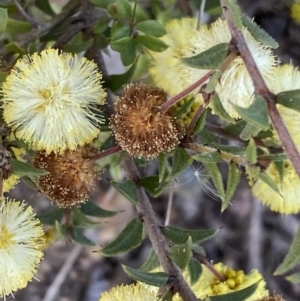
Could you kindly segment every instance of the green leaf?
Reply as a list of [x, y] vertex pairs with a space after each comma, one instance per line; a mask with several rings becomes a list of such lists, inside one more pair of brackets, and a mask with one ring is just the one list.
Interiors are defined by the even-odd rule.
[[0, 70], [0, 83], [3, 83], [8, 75], [9, 74]]
[[159, 183], [162, 183], [163, 180], [167, 174], [167, 173], [170, 168], [169, 161], [168, 163], [168, 158], [169, 154], [167, 153], [161, 153], [160, 155], [159, 153], [158, 160], [159, 178]]
[[166, 44], [161, 40], [153, 36], [147, 35], [139, 35], [137, 38], [145, 47], [155, 52], [161, 52], [167, 49], [169, 46]]
[[49, 174], [49, 172], [47, 171], [36, 168], [35, 167], [24, 162], [19, 161], [13, 158], [11, 159], [11, 163], [12, 169], [14, 174], [21, 176], [43, 176]]
[[166, 32], [164, 26], [154, 20], [145, 20], [147, 21], [143, 21], [136, 24], [136, 28], [137, 30], [142, 32], [147, 35], [155, 36], [156, 37], [160, 37], [166, 34]]
[[126, 37], [119, 40], [115, 41], [111, 43], [111, 48], [116, 51], [120, 52], [121, 56], [122, 64], [123, 62], [124, 66], [127, 66], [133, 63], [136, 57], [136, 50], [133, 38], [131, 35], [130, 37]]
[[215, 163], [204, 163], [204, 165], [216, 188], [219, 195], [222, 200], [224, 200], [225, 196], [225, 191], [224, 189], [222, 176], [219, 169]]
[[36, 7], [37, 7], [43, 12], [52, 17], [55, 16], [55, 13], [52, 8], [51, 5], [50, 5], [48, 0], [36, 0], [35, 3]]
[[79, 44], [71, 44], [65, 45], [62, 47], [63, 51], [73, 53], [79, 53], [85, 51], [90, 48], [93, 44], [94, 43], [94, 39], [92, 38], [87, 41]]
[[6, 30], [7, 33], [13, 36], [19, 34], [25, 33], [30, 31], [31, 29], [32, 31], [32, 26], [30, 23], [16, 20], [11, 18], [8, 18], [8, 20]]
[[73, 225], [77, 228], [87, 228], [98, 227], [102, 224], [99, 222], [95, 222], [86, 217], [86, 215], [81, 211], [77, 208], [72, 208]]
[[[116, 1], [114, 0], [90, 0], [91, 3], [102, 8], [108, 8], [106, 7], [113, 3]], [[42, 1], [44, 0], [40, 0]]]
[[296, 273], [295, 273], [286, 277], [286, 279], [294, 284], [300, 284], [300, 272]]
[[94, 34], [98, 34], [102, 33], [108, 28], [110, 21], [100, 21], [100, 22], [93, 26], [93, 32]]
[[70, 234], [73, 240], [74, 241], [79, 244], [86, 246], [95, 246], [96, 244], [85, 236], [83, 233], [83, 230], [75, 228], [73, 228]]
[[258, 282], [254, 284], [245, 288], [245, 289], [240, 290], [230, 293], [223, 295], [217, 295], [208, 297], [203, 300], [206, 301], [246, 301], [256, 290], [258, 286], [259, 282]]
[[125, 181], [120, 183], [113, 181], [111, 183], [114, 188], [115, 188], [131, 202], [136, 205], [139, 201], [138, 192], [135, 182], [131, 180], [127, 180]]
[[210, 104], [210, 106], [215, 114], [217, 114], [219, 117], [227, 122], [231, 123], [235, 123], [235, 120], [229, 116], [229, 115], [225, 110], [219, 97], [217, 93], [216, 92]]
[[202, 69], [218, 69], [221, 65], [227, 56], [229, 52], [229, 44], [227, 43], [223, 43], [214, 46], [205, 51], [202, 52], [194, 56], [187, 58], [182, 58], [181, 61], [186, 65], [193, 68]]
[[154, 286], [161, 287], [167, 284], [168, 281], [170, 276], [166, 273], [162, 272], [149, 273], [139, 270], [124, 266], [122, 266], [124, 271], [133, 279], [137, 281], [141, 281], [150, 285]]
[[188, 265], [188, 269], [190, 277], [190, 284], [193, 285], [199, 280], [202, 273], [202, 266], [199, 261], [193, 258], [190, 258]]
[[263, 97], [260, 96], [256, 97], [253, 103], [247, 108], [243, 108], [236, 105], [232, 104], [239, 115], [246, 121], [250, 123], [255, 126], [264, 130], [268, 130], [269, 128], [269, 124], [268, 109], [266, 100]]
[[274, 181], [268, 174], [264, 173], [260, 173], [259, 175], [259, 179], [263, 181], [265, 183], [272, 189], [279, 194], [280, 194], [280, 192], [277, 186], [276, 182], [274, 182]]
[[206, 85], [204, 89], [204, 92], [208, 94], [213, 93], [215, 89], [220, 80], [221, 77], [223, 73], [219, 70], [216, 70], [212, 76], [210, 77], [209, 81]]
[[133, 76], [136, 69], [137, 64], [135, 62], [125, 73], [117, 75], [111, 75], [108, 80], [108, 87], [113, 91], [111, 92], [116, 92], [122, 88], [124, 84], [128, 83], [131, 81], [132, 77]]
[[94, 45], [100, 49], [102, 49], [106, 48], [109, 44], [109, 42], [107, 38], [103, 33], [99, 33], [94, 36]]
[[176, 147], [173, 158], [173, 162], [172, 169], [171, 173], [173, 178], [174, 178], [178, 175], [193, 163], [193, 159], [192, 158], [184, 149], [180, 147]]
[[278, 153], [276, 154], [268, 154], [258, 155], [258, 158], [262, 160], [270, 160], [274, 162], [281, 162], [288, 159], [288, 157], [286, 153]]
[[234, 23], [239, 30], [241, 30], [243, 27], [242, 17], [242, 13], [240, 8], [236, 2], [236, 0], [228, 0], [227, 3], [227, 8], [230, 12], [230, 14], [232, 18]]
[[170, 248], [169, 254], [170, 256], [179, 267], [179, 268], [183, 270], [188, 264], [192, 253], [192, 241], [191, 237], [188, 237], [187, 241], [183, 244], [179, 245], [175, 245]]
[[193, 131], [194, 136], [195, 135], [199, 134], [203, 130], [206, 123], [206, 120], [208, 111], [207, 109], [203, 111], [200, 117], [197, 121]]
[[222, 203], [222, 212], [227, 208], [235, 192], [240, 180], [241, 175], [241, 171], [239, 169], [237, 164], [233, 162], [232, 161], [229, 165], [228, 179], [227, 182], [226, 192], [224, 200]]
[[212, 151], [212, 152], [201, 154], [197, 154], [192, 156], [193, 159], [200, 162], [205, 163], [215, 163], [222, 162], [223, 160], [219, 152], [220, 151]]
[[279, 173], [280, 183], [283, 183], [284, 176], [285, 170], [285, 165], [283, 161], [278, 161], [280, 162], [274, 162], [274, 166], [275, 165], [278, 172]]
[[160, 263], [156, 254], [153, 248], [152, 248], [148, 257], [144, 263], [139, 269], [141, 271], [147, 272], [151, 271], [160, 266]]
[[260, 128], [248, 122], [242, 131], [239, 135], [240, 138], [245, 141], [249, 140], [252, 137], [256, 136], [260, 130]]
[[244, 14], [241, 15], [241, 16], [243, 24], [257, 41], [264, 44], [269, 46], [273, 48], [278, 48], [279, 44], [265, 31], [261, 28], [247, 16]]
[[252, 164], [256, 164], [257, 162], [257, 149], [256, 144], [253, 138], [250, 138], [246, 151], [246, 158], [248, 162]]
[[117, 13], [120, 18], [129, 19], [127, 20], [131, 19], [133, 12], [131, 4], [126, 0], [118, 0], [116, 1]]
[[123, 38], [126, 37], [130, 36], [131, 30], [130, 26], [122, 24], [121, 26], [115, 28], [112, 34], [111, 38], [111, 42], [113, 42]]
[[16, 42], [12, 42], [5, 45], [5, 46], [10, 52], [15, 53], [22, 54], [22, 55], [26, 54], [26, 50], [24, 48], [20, 47], [18, 43]]
[[177, 244], [182, 244], [186, 242], [189, 237], [191, 237], [193, 244], [198, 243], [200, 243], [209, 239], [215, 236], [218, 231], [218, 229], [197, 230], [193, 230], [176, 227], [170, 226], [166, 226], [162, 228], [162, 230], [163, 234], [170, 240], [174, 243]]
[[34, 190], [38, 190], [38, 185], [36, 183], [31, 177], [27, 176], [23, 176], [22, 179], [28, 186]]
[[56, 220], [57, 221], [59, 222], [62, 220], [64, 213], [64, 209], [60, 208], [56, 208], [52, 209], [43, 214], [39, 214], [35, 216], [40, 220], [42, 224], [47, 225], [55, 225]]
[[193, 97], [191, 97], [185, 101], [182, 102], [184, 102], [182, 106], [178, 106], [176, 109], [176, 112], [174, 113], [176, 117], [182, 117], [186, 115], [189, 111], [193, 105], [195, 100], [195, 98]]
[[148, 176], [150, 177], [145, 177], [140, 180], [140, 184], [154, 197], [158, 197], [164, 190], [165, 188], [168, 184], [168, 182], [159, 183], [159, 176]]
[[1, 8], [0, 8], [0, 36], [5, 32], [7, 25], [8, 20], [8, 16], [7, 9]]
[[143, 225], [142, 221], [138, 218], [134, 218], [134, 219], [130, 221], [116, 239], [105, 247], [100, 251], [104, 256], [113, 256], [124, 253], [130, 251], [134, 249], [140, 245], [142, 241], [143, 229]]
[[79, 208], [85, 215], [87, 215], [101, 218], [105, 218], [114, 216], [120, 212], [116, 211], [111, 211], [105, 210], [101, 208], [95, 204], [90, 200], [86, 201], [88, 202], [82, 204]]
[[278, 94], [276, 96], [277, 103], [282, 105], [286, 107], [297, 111], [300, 112], [300, 89], [296, 90], [285, 91]]
[[300, 227], [299, 227], [295, 236], [294, 237], [292, 244], [288, 253], [284, 260], [278, 267], [274, 273], [274, 275], [280, 275], [288, 271], [298, 264], [300, 260]]

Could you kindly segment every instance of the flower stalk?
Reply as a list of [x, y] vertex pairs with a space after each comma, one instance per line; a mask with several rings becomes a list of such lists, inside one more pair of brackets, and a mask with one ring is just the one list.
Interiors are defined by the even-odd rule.
[[[162, 233], [159, 227], [158, 221], [156, 217], [148, 197], [143, 187], [138, 186], [139, 204], [138, 202], [137, 207], [138, 211], [142, 213], [144, 222], [150, 239], [152, 243], [153, 248], [156, 253], [161, 265], [166, 273], [167, 273], [171, 276], [171, 281], [173, 281], [173, 287], [178, 288], [178, 292], [184, 301], [197, 301], [197, 298], [184, 279], [179, 269], [175, 263], [171, 260], [168, 254], [169, 247], [166, 239]], [[124, 161], [124, 167], [128, 178], [137, 182], [141, 179], [137, 168], [132, 158], [128, 156]]]

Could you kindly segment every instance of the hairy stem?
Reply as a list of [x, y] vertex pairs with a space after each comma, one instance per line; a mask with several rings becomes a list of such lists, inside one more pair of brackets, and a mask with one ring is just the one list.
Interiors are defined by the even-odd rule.
[[[197, 298], [188, 285], [184, 279], [177, 265], [172, 261], [168, 255], [169, 246], [167, 241], [165, 237], [160, 230], [159, 223], [156, 217], [148, 197], [143, 187], [139, 186], [138, 187], [139, 202], [137, 206], [138, 211], [142, 213], [144, 222], [145, 225], [154, 250], [156, 253], [161, 265], [166, 273], [173, 277], [170, 278], [175, 289], [177, 291], [184, 301], [197, 301]], [[127, 178], [135, 181], [139, 183], [140, 177], [139, 172], [132, 158], [128, 157], [124, 160], [125, 166], [125, 171], [127, 175]]]
[[208, 73], [201, 78], [196, 82], [189, 87], [187, 88], [177, 95], [173, 97], [163, 104], [160, 109], [161, 112], [165, 112], [169, 110], [168, 109], [179, 101], [187, 95], [194, 90], [199, 87], [206, 82], [215, 71], [209, 71]]
[[241, 31], [238, 30], [229, 11], [226, 7], [227, 7], [227, 0], [219, 0], [223, 8], [224, 15], [228, 23], [231, 33], [233, 41], [237, 47], [241, 56], [250, 75], [252, 79], [255, 88], [255, 92], [263, 97], [267, 101], [268, 105], [268, 109], [269, 115], [276, 130], [278, 134], [283, 146], [297, 173], [300, 178], [300, 155], [285, 125], [276, 105], [276, 96], [270, 92], [255, 62]]

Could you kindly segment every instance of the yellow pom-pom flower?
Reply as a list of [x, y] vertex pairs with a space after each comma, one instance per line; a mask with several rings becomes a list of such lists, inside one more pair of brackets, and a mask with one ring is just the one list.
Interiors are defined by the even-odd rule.
[[[278, 169], [274, 163], [270, 163], [265, 172], [273, 181], [277, 187], [277, 191], [273, 189], [267, 184], [260, 179], [256, 181], [252, 189], [253, 194], [264, 204], [268, 206], [273, 210], [282, 213], [288, 214], [300, 212], [300, 180], [293, 167], [290, 161], [286, 160], [284, 163], [284, 171], [283, 180], [281, 181]], [[285, 65], [274, 68], [273, 79], [266, 81], [269, 88], [272, 93], [277, 94], [284, 91], [300, 89], [300, 71], [291, 65]], [[277, 106], [280, 114], [287, 128], [299, 151], [300, 151], [300, 141], [299, 137], [300, 119], [300, 113], [296, 111], [278, 104]], [[274, 130], [274, 137], [278, 144], [281, 144], [277, 132]]]
[[113, 288], [109, 291], [102, 293], [102, 295], [99, 300], [100, 301], [158, 301], [162, 300], [157, 297], [155, 292], [148, 287], [142, 284], [136, 283], [138, 284], [125, 285], [117, 286]]
[[253, 195], [257, 197], [262, 203], [268, 206], [271, 210], [282, 213], [289, 214], [296, 213], [300, 212], [300, 180], [292, 164], [288, 159], [284, 163], [284, 172], [282, 181], [281, 181], [279, 172], [275, 164], [271, 162], [265, 172], [272, 180], [277, 186], [277, 191], [260, 179], [257, 180], [252, 188]]
[[19, 289], [26, 287], [29, 281], [31, 281], [35, 274], [43, 254], [40, 249], [44, 242], [42, 237], [44, 233], [40, 221], [35, 218], [32, 207], [25, 208], [25, 203], [11, 200], [6, 200], [2, 199], [0, 202], [0, 274], [2, 275], [0, 279], [0, 297], [4, 297], [11, 294]]
[[[194, 56], [205, 51], [214, 46], [223, 43], [229, 43], [231, 39], [230, 31], [226, 21], [219, 19], [209, 26], [203, 25], [197, 31], [197, 19], [191, 18], [185, 18], [178, 20], [173, 20], [167, 24], [166, 29], [167, 34], [161, 38], [169, 47], [165, 52], [151, 52], [151, 56], [150, 61], [151, 65], [150, 72], [156, 84], [164, 89], [172, 96], [177, 94], [194, 83], [210, 71], [208, 70], [189, 67], [182, 63], [180, 59]], [[224, 108], [232, 118], [240, 118], [231, 103], [243, 107], [248, 107], [252, 101], [251, 97], [254, 92], [254, 87], [249, 74], [243, 62], [242, 58], [238, 55], [231, 63], [223, 74], [218, 85], [216, 86], [216, 90], [219, 95]], [[256, 41], [246, 28], [242, 30], [248, 46], [258, 67], [260, 72], [267, 78], [271, 78], [273, 66], [276, 64], [275, 58], [270, 48]]]
[[215, 270], [217, 271], [224, 277], [225, 281], [221, 281], [205, 266], [203, 266], [203, 272], [199, 280], [195, 284], [192, 288], [198, 298], [203, 299], [208, 296], [211, 296], [227, 294], [244, 289], [258, 282], [259, 282], [258, 286], [255, 292], [249, 297], [244, 301], [255, 301], [261, 298], [268, 296], [269, 294], [265, 287], [266, 284], [261, 274], [256, 270], [252, 270], [247, 276], [242, 270], [236, 271], [229, 267], [221, 263], [219, 263], [214, 265]]
[[33, 150], [44, 150], [48, 153], [52, 152], [59, 153], [66, 149], [74, 150], [79, 145], [83, 145], [91, 141], [98, 135], [101, 119], [98, 115], [100, 110], [98, 106], [105, 103], [106, 94], [101, 85], [102, 74], [98, 71], [96, 63], [69, 53], [63, 53], [53, 49], [43, 50], [40, 54], [35, 53], [30, 56], [25, 56], [18, 60], [2, 87], [3, 115], [6, 122], [15, 132], [17, 138], [25, 140]]

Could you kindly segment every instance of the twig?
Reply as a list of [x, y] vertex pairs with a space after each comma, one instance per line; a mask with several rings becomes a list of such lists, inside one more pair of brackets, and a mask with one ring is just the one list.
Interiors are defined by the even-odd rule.
[[[174, 195], [174, 186], [173, 184], [170, 188], [169, 193], [168, 201], [167, 205], [167, 209], [166, 214], [165, 221], [164, 225], [167, 226], [169, 225], [170, 221], [171, 212], [173, 203]], [[175, 183], [175, 181], [172, 182]]]
[[[168, 254], [169, 247], [167, 241], [165, 237], [162, 233], [160, 229], [159, 224], [152, 207], [148, 197], [143, 187], [139, 186], [138, 187], [139, 202], [137, 206], [138, 211], [142, 213], [144, 222], [150, 239], [152, 243], [153, 248], [155, 251], [162, 267], [163, 267], [164, 271], [170, 275], [170, 280], [184, 301], [197, 301], [197, 298], [184, 279], [178, 267], [170, 258]], [[132, 158], [128, 157], [124, 161], [124, 165], [127, 178], [135, 181], [139, 183], [140, 175], [134, 162]]]
[[197, 29], [198, 31], [200, 27], [203, 22], [204, 10], [205, 8], [206, 0], [201, 0], [199, 12], [198, 16]]
[[122, 149], [118, 144], [117, 146], [115, 146], [100, 153], [93, 156], [88, 156], [85, 158], [89, 159], [98, 160], [105, 157], [110, 155], [116, 153], [120, 152]]
[[[35, 28], [29, 32], [21, 36], [21, 39], [18, 41], [16, 41], [21, 48], [26, 48], [27, 46], [38, 38], [44, 35], [54, 28], [55, 27], [59, 25], [66, 20], [66, 19], [74, 14], [80, 6], [80, 3], [76, 3], [68, 9], [63, 10], [60, 14], [57, 15], [46, 23], [44, 24], [40, 24], [38, 28]], [[0, 56], [4, 57], [5, 55], [9, 54], [9, 50], [5, 47], [4, 46], [0, 52]]]
[[255, 62], [241, 31], [238, 30], [229, 11], [226, 7], [227, 7], [227, 0], [219, 0], [223, 8], [224, 15], [228, 23], [231, 33], [233, 41], [236, 45], [248, 71], [252, 79], [255, 88], [255, 92], [263, 97], [267, 102], [269, 115], [276, 130], [278, 134], [283, 146], [297, 173], [300, 178], [300, 155], [286, 127], [276, 106], [276, 96], [270, 92]]
[[83, 248], [81, 245], [76, 245], [72, 250], [68, 256], [64, 264], [48, 289], [42, 301], [53, 301], [57, 299], [57, 295], [60, 288], [70, 271], [74, 263], [80, 254]]
[[165, 112], [172, 106], [182, 99], [184, 97], [194, 90], [198, 87], [199, 87], [209, 79], [210, 77], [215, 71], [213, 70], [214, 71], [210, 71], [196, 82], [187, 88], [177, 95], [170, 99], [161, 106], [160, 110], [161, 112]]
[[39, 23], [38, 23], [30, 17], [20, 4], [18, 1], [19, 0], [12, 0], [12, 1], [17, 8], [20, 13], [24, 18], [27, 21], [34, 27], [36, 28], [39, 27]]

